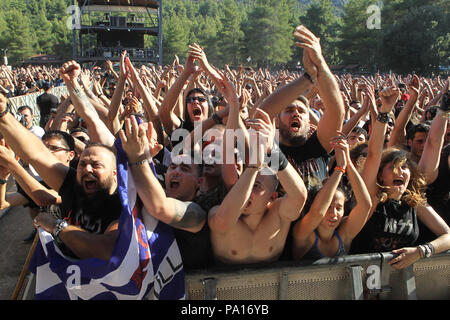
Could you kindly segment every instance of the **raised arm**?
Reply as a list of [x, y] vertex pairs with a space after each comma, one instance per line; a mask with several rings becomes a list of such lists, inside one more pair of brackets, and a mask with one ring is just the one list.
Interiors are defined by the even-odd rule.
[[174, 130], [179, 127], [181, 123], [179, 118], [175, 115], [174, 110], [176, 106], [177, 101], [187, 80], [192, 72], [194, 72], [194, 59], [192, 56], [188, 56], [185, 66], [182, 72], [170, 88], [165, 95], [164, 99], [160, 108], [160, 118], [164, 128], [168, 135], [171, 135]]
[[[279, 181], [285, 192], [284, 196], [274, 201], [274, 206], [278, 206], [278, 210], [280, 217], [292, 221], [298, 218], [305, 203], [307, 195], [307, 189], [301, 177], [287, 159], [280, 149], [276, 150], [270, 148], [267, 152], [271, 154], [271, 161], [275, 161], [274, 155], [278, 155], [278, 166], [276, 174]], [[250, 123], [250, 127], [267, 136], [269, 141], [268, 143], [271, 147], [274, 141], [275, 129], [272, 122], [267, 113], [259, 109], [258, 109], [256, 114], [257, 118], [255, 121]]]
[[[376, 119], [373, 119], [372, 124], [372, 130], [368, 144], [368, 153], [364, 167], [361, 175], [371, 195], [373, 202], [378, 190], [377, 183], [377, 177], [384, 145], [384, 139], [387, 126], [389, 112], [391, 112], [399, 95], [399, 88], [389, 87], [384, 89], [379, 93], [382, 101], [382, 106]], [[367, 95], [373, 105], [375, 105], [374, 91], [368, 87]], [[375, 209], [375, 202], [372, 208]]]
[[[304, 217], [295, 224], [293, 231], [294, 240], [297, 247], [302, 248], [305, 246], [309, 238], [314, 231], [320, 224], [325, 216], [328, 209], [332, 201], [347, 165], [347, 161], [344, 149], [336, 147], [335, 151], [336, 153], [336, 168], [320, 190], [315, 197], [313, 201], [310, 209]], [[341, 137], [336, 137], [333, 141], [339, 141]], [[298, 253], [293, 255], [298, 255]]]
[[120, 66], [120, 72], [113, 95], [111, 101], [110, 107], [108, 113], [108, 121], [109, 127], [114, 136], [117, 134], [121, 128], [121, 123], [119, 119], [119, 111], [122, 104], [122, 99], [125, 86], [128, 75], [127, 68], [126, 69], [125, 59], [126, 51], [123, 51], [121, 55]]
[[114, 137], [106, 125], [101, 119], [89, 100], [79, 85], [77, 79], [81, 69], [79, 64], [74, 61], [69, 61], [64, 64], [60, 70], [60, 74], [65, 83], [70, 94], [71, 99], [76, 111], [82, 118], [86, 122], [88, 131], [92, 141], [99, 142], [109, 146], [113, 146], [115, 138]]
[[361, 230], [366, 222], [372, 205], [371, 198], [366, 186], [363, 180], [354, 166], [350, 158], [348, 146], [345, 142], [343, 147], [344, 147], [347, 166], [346, 171], [356, 202], [356, 204], [347, 217], [344, 217], [342, 222], [339, 227], [339, 232], [347, 249], [349, 249], [351, 242]]
[[392, 131], [390, 139], [388, 143], [388, 147], [395, 146], [401, 146], [406, 143], [406, 126], [412, 115], [418, 98], [419, 86], [419, 78], [415, 74], [409, 87], [409, 91], [410, 97], [398, 116], [394, 127]]
[[142, 99], [144, 108], [149, 119], [148, 119], [152, 124], [156, 131], [158, 135], [158, 141], [162, 142], [163, 136], [163, 131], [160, 120], [158, 108], [156, 104], [153, 96], [149, 90], [144, 84], [138, 74], [128, 57], [125, 60], [127, 69], [131, 76], [131, 78], [140, 95]]
[[345, 113], [345, 110], [341, 93], [335, 77], [330, 70], [323, 56], [320, 44], [319, 39], [304, 26], [298, 26], [294, 35], [301, 43], [296, 42], [296, 45], [304, 49], [304, 56], [303, 60], [305, 65], [315, 65], [307, 69], [317, 69], [317, 84], [320, 96], [325, 107], [325, 111], [319, 122], [317, 130], [317, 136], [323, 148], [329, 152], [331, 151], [330, 141], [335, 135], [337, 131], [341, 131]]
[[3, 95], [0, 95], [0, 131], [8, 144], [15, 153], [22, 159], [33, 166], [46, 183], [53, 189], [58, 191], [62, 184], [69, 169], [68, 167], [58, 161], [53, 155], [45, 146], [40, 139], [20, 124], [10, 112], [7, 112], [6, 99]]
[[450, 96], [448, 92], [443, 96], [440, 108], [437, 114], [434, 118], [426, 140], [422, 155], [418, 165], [420, 169], [424, 174], [427, 184], [433, 183], [432, 182], [437, 179], [440, 160], [440, 156], [443, 146], [446, 131], [449, 124], [450, 100]]
[[[130, 168], [137, 191], [148, 213], [157, 219], [176, 228], [192, 232], [198, 232], [203, 226], [206, 220], [206, 213], [200, 206], [193, 202], [182, 201], [166, 196], [165, 191], [151, 169], [147, 160], [150, 155], [147, 150], [152, 150], [156, 145], [148, 143], [154, 139], [148, 136], [143, 125], [138, 126], [136, 119], [133, 116], [125, 120], [125, 130], [119, 131], [120, 138], [124, 149], [127, 154]], [[147, 132], [151, 132], [151, 125], [149, 125]]]
[[[8, 169], [14, 177], [16, 182], [20, 185], [24, 192], [39, 206], [44, 206], [62, 202], [61, 199], [56, 191], [47, 188], [38, 181], [27, 172], [19, 163], [15, 158], [14, 153], [9, 149], [2, 144], [0, 147], [0, 163]], [[7, 199], [9, 203], [9, 200], [7, 195]]]

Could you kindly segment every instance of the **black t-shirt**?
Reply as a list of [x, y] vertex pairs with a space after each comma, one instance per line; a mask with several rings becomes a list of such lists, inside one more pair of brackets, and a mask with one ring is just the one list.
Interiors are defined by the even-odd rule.
[[[435, 181], [429, 185], [426, 191], [427, 201], [430, 206], [441, 216], [448, 225], [450, 225], [450, 169], [448, 163], [448, 158], [450, 155], [450, 144], [448, 144], [441, 153], [440, 164], [439, 163], [438, 175]], [[420, 233], [418, 241], [419, 244], [431, 241], [436, 239], [436, 235], [424, 224], [419, 220]]]
[[[17, 192], [23, 196], [29, 201], [28, 203], [23, 206], [25, 207], [29, 207], [33, 209], [39, 208], [40, 212], [44, 211], [49, 213], [54, 217], [58, 219], [62, 218], [61, 217], [61, 210], [59, 205], [58, 204], [54, 204], [45, 206], [38, 206], [27, 193], [23, 190], [21, 186], [16, 182], [17, 190]], [[41, 184], [47, 188], [51, 188], [42, 180], [38, 180]]]
[[359, 233], [352, 242], [350, 254], [357, 254], [381, 252], [389, 252], [393, 250], [414, 245], [419, 235], [419, 230], [416, 212], [416, 208], [410, 207], [407, 203], [395, 200], [389, 199], [383, 203], [379, 203], [373, 214]]
[[62, 201], [61, 207], [62, 217], [67, 219], [70, 224], [78, 226], [87, 231], [98, 234], [103, 234], [109, 225], [114, 221], [119, 219], [122, 209], [120, 198], [117, 190], [114, 194], [103, 196], [90, 200], [83, 197], [79, 186], [76, 181], [76, 171], [71, 167], [59, 191]]
[[57, 108], [59, 102], [57, 97], [52, 94], [48, 94], [46, 92], [36, 98], [36, 102], [39, 107], [41, 120], [42, 119], [44, 119], [50, 115], [50, 110], [53, 108]]
[[304, 145], [292, 147], [280, 144], [280, 148], [291, 164], [295, 168], [302, 178], [309, 192], [315, 185], [321, 185], [323, 180], [327, 177], [327, 165], [329, 157], [328, 153], [322, 146], [317, 137], [317, 132], [314, 132], [308, 139]]

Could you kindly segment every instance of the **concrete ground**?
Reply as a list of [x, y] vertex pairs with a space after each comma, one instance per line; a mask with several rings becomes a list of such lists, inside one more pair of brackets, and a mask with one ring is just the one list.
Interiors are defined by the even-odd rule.
[[[30, 234], [33, 229], [32, 222], [27, 208], [21, 206], [0, 211], [0, 300], [10, 300], [15, 288], [32, 243], [24, 243], [23, 240]], [[10, 179], [7, 185], [7, 193], [16, 192], [14, 180]]]

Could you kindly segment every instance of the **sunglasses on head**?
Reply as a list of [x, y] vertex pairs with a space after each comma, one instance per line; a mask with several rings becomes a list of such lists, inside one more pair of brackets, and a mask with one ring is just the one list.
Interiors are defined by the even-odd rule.
[[205, 97], [197, 96], [189, 96], [191, 97], [187, 97], [186, 100], [187, 103], [193, 103], [195, 100], [199, 102], [203, 102], [207, 100], [206, 99]]

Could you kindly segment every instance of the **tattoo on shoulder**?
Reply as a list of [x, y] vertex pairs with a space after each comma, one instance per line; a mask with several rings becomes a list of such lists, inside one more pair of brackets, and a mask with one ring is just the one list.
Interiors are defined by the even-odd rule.
[[193, 202], [186, 202], [175, 199], [173, 199], [174, 203], [174, 213], [175, 211], [174, 217], [170, 225], [176, 228], [191, 228], [196, 227], [200, 225], [205, 222], [206, 216], [206, 212], [197, 204]]

